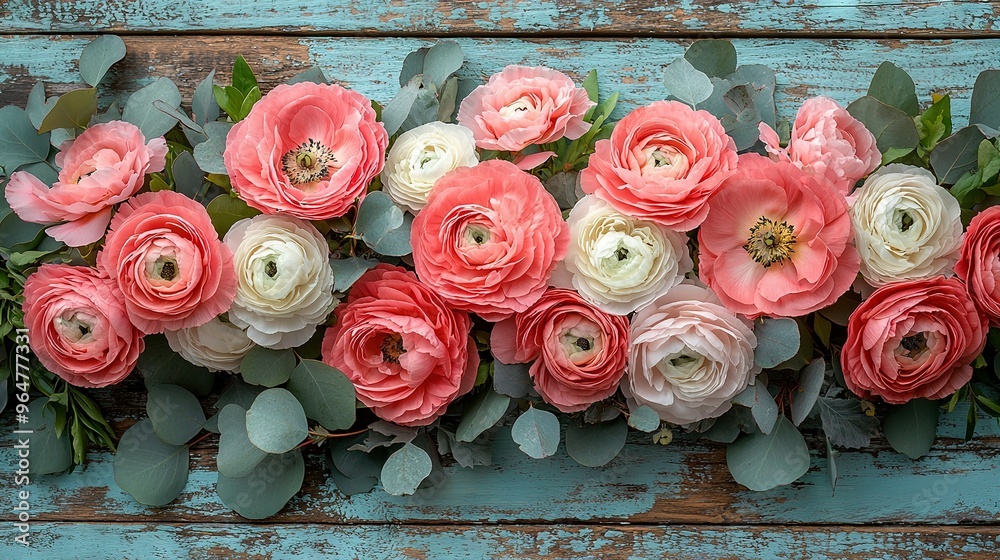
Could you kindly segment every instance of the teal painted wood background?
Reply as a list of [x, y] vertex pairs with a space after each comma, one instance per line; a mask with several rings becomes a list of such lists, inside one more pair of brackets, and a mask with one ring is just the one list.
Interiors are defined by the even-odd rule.
[[[983, 417], [976, 441], [963, 443], [964, 410], [942, 419], [939, 439], [930, 455], [914, 462], [892, 451], [881, 439], [863, 452], [844, 452], [837, 460], [840, 476], [836, 493], [831, 493], [818, 440], [809, 474], [791, 486], [759, 494], [742, 489], [727, 476], [723, 447], [680, 438], [667, 447], [636, 440], [609, 466], [595, 470], [579, 466], [563, 455], [537, 462], [521, 454], [502, 430], [496, 437], [493, 466], [471, 470], [448, 465], [444, 483], [405, 499], [376, 492], [345, 499], [324, 474], [319, 455], [311, 455], [304, 491], [267, 523], [250, 523], [225, 508], [215, 494], [213, 439], [192, 448], [192, 473], [183, 497], [163, 509], [139, 506], [113, 483], [111, 455], [92, 451], [87, 467], [70, 474], [40, 478], [31, 484], [32, 549], [15, 546], [12, 418], [4, 414], [0, 474], [3, 525], [0, 558], [396, 558], [998, 558], [1000, 546], [1000, 428]], [[261, 76], [265, 90], [307, 67], [319, 64], [331, 78], [384, 102], [396, 92], [398, 69], [405, 53], [442, 36], [457, 37], [467, 54], [469, 73], [487, 76], [509, 63], [550, 65], [580, 78], [591, 68], [599, 68], [602, 90], [623, 93], [617, 115], [663, 96], [662, 69], [695, 38], [711, 35], [735, 38], [741, 62], [766, 64], [777, 70], [779, 112], [789, 118], [802, 98], [822, 93], [845, 103], [862, 95], [877, 64], [886, 59], [910, 71], [924, 100], [934, 91], [952, 93], [956, 123], [967, 118], [972, 82], [981, 70], [1000, 66], [1000, 2], [928, 0], [776, 0], [753, 2], [709, 0], [552, 0], [396, 1], [332, 0], [326, 2], [183, 0], [11, 0], [0, 3], [0, 105], [22, 104], [37, 79], [48, 83], [50, 96], [80, 86], [74, 59], [93, 34], [111, 31], [124, 36], [130, 54], [111, 76], [109, 95], [123, 97], [151, 76], [166, 75], [177, 81], [185, 95], [214, 67], [224, 74], [237, 54], [244, 54]], [[141, 382], [131, 379], [122, 388], [97, 395], [119, 434], [145, 413]]]

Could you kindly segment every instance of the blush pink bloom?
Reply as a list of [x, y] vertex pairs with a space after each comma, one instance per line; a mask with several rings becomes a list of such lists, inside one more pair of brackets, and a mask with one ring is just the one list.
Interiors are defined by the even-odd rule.
[[786, 162], [775, 162], [755, 154], [741, 155], [738, 171], [725, 182], [711, 201], [712, 209], [699, 231], [699, 274], [729, 309], [753, 318], [761, 315], [798, 317], [830, 305], [849, 288], [858, 273], [860, 260], [853, 243], [852, 223], [844, 196], [818, 181], [816, 177]]
[[172, 191], [159, 191], [140, 195], [121, 206], [112, 221], [106, 244], [98, 256], [98, 266], [111, 278], [116, 290], [122, 294], [130, 320], [141, 331], [148, 334], [199, 326], [229, 309], [236, 292], [236, 274], [231, 250], [221, 242], [204, 207], [183, 195]]
[[224, 160], [234, 188], [247, 204], [267, 214], [284, 213], [308, 220], [322, 220], [344, 215], [355, 201], [364, 197], [368, 184], [382, 171], [388, 139], [384, 126], [378, 122], [370, 101], [360, 94], [337, 85], [326, 85], [304, 82], [291, 85], [279, 85], [255, 105], [248, 116], [233, 127], [228, 134]]
[[462, 102], [458, 115], [458, 123], [472, 130], [477, 146], [484, 149], [517, 152], [528, 146], [553, 142], [564, 137], [574, 141], [589, 130], [590, 126], [583, 118], [587, 111], [595, 104], [583, 88], [578, 88], [566, 74], [547, 68], [510, 65], [490, 78], [487, 84], [477, 87]]
[[875, 138], [862, 122], [856, 119], [835, 101], [827, 97], [817, 96], [806, 100], [800, 108], [793, 125], [788, 146], [782, 149], [776, 132], [764, 123], [759, 124], [760, 138], [771, 157], [777, 161], [790, 161], [798, 167], [825, 177], [842, 193], [846, 195], [852, 190], [858, 181], [873, 171], [881, 162], [881, 154], [877, 147]]
[[359, 399], [382, 419], [405, 426], [421, 426], [429, 424], [444, 413], [449, 404], [472, 389], [476, 380], [479, 358], [475, 344], [470, 336], [471, 322], [467, 314], [454, 311], [428, 287], [420, 283], [413, 273], [398, 267], [382, 264], [362, 275], [352, 287], [346, 304], [336, 309], [336, 325], [325, 332], [322, 347], [323, 361], [343, 372], [354, 384]]
[[973, 372], [971, 364], [984, 348], [988, 326], [986, 318], [979, 315], [962, 281], [957, 278], [937, 277], [926, 279], [888, 284], [878, 289], [853, 312], [849, 320], [847, 340], [841, 352], [841, 363], [847, 388], [859, 396], [866, 399], [876, 394], [889, 404], [902, 404], [916, 398], [938, 399], [951, 395], [971, 379]]
[[539, 394], [546, 402], [567, 413], [584, 410], [591, 404], [605, 399], [614, 393], [625, 372], [628, 354], [629, 324], [626, 317], [608, 314], [587, 302], [574, 291], [565, 289], [550, 289], [528, 310], [498, 323], [492, 331], [491, 347], [496, 358], [506, 364], [531, 362], [529, 373]]
[[115, 384], [127, 377], [134, 368], [144, 347], [142, 335], [130, 322], [122, 301], [116, 295], [106, 278], [100, 277], [96, 269], [58, 264], [44, 264], [28, 277], [24, 287], [24, 323], [30, 334], [29, 341], [30, 347], [43, 366], [73, 386], [95, 388]]
[[79, 247], [96, 242], [103, 237], [110, 221], [113, 206], [129, 198], [143, 187], [145, 173], [163, 171], [167, 147], [163, 137], [155, 138], [147, 142], [137, 126], [121, 121], [93, 125], [75, 139], [63, 143], [54, 161], [60, 169], [57, 182], [50, 188], [36, 177], [24, 171], [13, 172], [6, 188], [5, 196], [12, 210], [24, 221], [44, 224], [66, 222], [47, 229], [47, 233], [55, 239], [73, 247]]
[[955, 273], [965, 281], [972, 298], [978, 310], [988, 318], [991, 326], [1000, 327], [1000, 206], [993, 206], [982, 211], [973, 218], [965, 234], [961, 247], [960, 259], [955, 266]]
[[659, 101], [635, 110], [615, 125], [610, 139], [599, 140], [587, 167], [580, 174], [581, 188], [588, 194], [595, 194], [625, 215], [653, 221], [677, 231], [688, 231], [699, 226], [708, 214], [710, 197], [723, 180], [736, 169], [738, 159], [735, 143], [726, 133], [719, 120], [706, 111], [696, 111], [679, 101]]
[[519, 169], [511, 162], [490, 160], [471, 167], [462, 167], [450, 172], [437, 181], [429, 196], [427, 204], [413, 222], [411, 232], [414, 265], [419, 278], [455, 308], [476, 313], [488, 321], [497, 321], [530, 308], [542, 296], [557, 262], [567, 254], [569, 240], [569, 229], [556, 202], [537, 178]]

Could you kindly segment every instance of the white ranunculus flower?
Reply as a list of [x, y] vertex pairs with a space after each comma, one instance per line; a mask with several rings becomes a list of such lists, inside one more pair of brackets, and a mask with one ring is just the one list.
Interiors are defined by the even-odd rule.
[[217, 317], [200, 326], [165, 332], [169, 347], [190, 363], [207, 368], [212, 371], [226, 371], [239, 372], [243, 357], [255, 346], [243, 329], [231, 323]]
[[855, 243], [861, 258], [860, 272], [869, 284], [877, 287], [893, 281], [924, 278], [941, 274], [951, 275], [951, 269], [957, 261], [962, 239], [961, 209], [956, 199], [936, 183], [935, 176], [925, 169], [899, 164], [884, 167], [870, 176], [848, 199], [855, 235]]
[[651, 406], [662, 420], [680, 425], [687, 425], [709, 418], [718, 417], [730, 409], [732, 399], [752, 383], [759, 368], [754, 365], [754, 350], [758, 342], [749, 323], [724, 307], [714, 293], [703, 287], [687, 283], [677, 286], [635, 314], [630, 327], [630, 354], [627, 374], [621, 386], [624, 395], [635, 404]]
[[476, 165], [478, 160], [472, 131], [461, 125], [444, 123], [435, 121], [419, 126], [401, 134], [396, 140], [389, 152], [386, 164], [381, 174], [384, 191], [397, 203], [416, 213], [425, 206], [428, 195], [436, 180], [445, 174], [459, 167]]
[[585, 196], [579, 200], [569, 214], [570, 242], [567, 257], [560, 263], [552, 282], [562, 287], [574, 288], [586, 299], [605, 312], [622, 315], [632, 312], [655, 299], [683, 280], [686, 273], [692, 270], [693, 264], [686, 245], [687, 239], [684, 234], [670, 230], [652, 222], [625, 216], [595, 196]]
[[333, 297], [334, 275], [329, 262], [329, 246], [325, 239], [313, 225], [297, 218], [283, 215], [260, 215], [239, 221], [231, 227], [223, 240], [233, 252], [237, 276], [237, 293], [229, 314], [230, 320], [239, 327], [246, 328], [248, 337], [260, 346], [276, 349], [292, 348], [303, 344], [311, 338], [319, 324], [323, 323], [338, 301]]

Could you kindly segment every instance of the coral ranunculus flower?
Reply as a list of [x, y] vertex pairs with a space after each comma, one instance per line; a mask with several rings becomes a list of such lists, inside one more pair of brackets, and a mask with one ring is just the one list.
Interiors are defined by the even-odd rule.
[[569, 229], [556, 202], [537, 178], [519, 169], [512, 162], [490, 160], [471, 167], [458, 168], [439, 179], [430, 193], [427, 204], [413, 222], [411, 232], [414, 266], [419, 278], [456, 309], [474, 312], [489, 321], [497, 321], [530, 308], [544, 293], [557, 262], [566, 256], [569, 242]]
[[337, 324], [326, 332], [322, 346], [323, 361], [341, 370], [354, 384], [359, 399], [382, 419], [406, 426], [427, 425], [444, 413], [449, 404], [472, 389], [476, 380], [479, 358], [475, 344], [470, 336], [471, 322], [467, 314], [454, 311], [429, 288], [420, 283], [412, 273], [398, 267], [382, 264], [360, 277], [351, 289], [347, 303], [336, 309]]
[[581, 188], [588, 194], [595, 194], [625, 215], [652, 221], [678, 231], [689, 231], [699, 226], [707, 215], [709, 198], [724, 179], [736, 169], [738, 158], [735, 143], [726, 133], [721, 122], [707, 111], [695, 110], [678, 101], [659, 101], [635, 110], [615, 125], [610, 139], [598, 141], [587, 167], [580, 174]]
[[360, 94], [339, 86], [304, 82], [292, 85], [279, 85], [256, 104], [246, 118], [231, 129], [227, 138], [224, 160], [234, 188], [247, 204], [267, 214], [284, 213], [308, 220], [321, 220], [344, 215], [357, 198], [363, 198], [369, 183], [382, 170], [388, 139], [384, 126], [378, 122], [370, 101]]
[[699, 231], [700, 260], [699, 275], [731, 310], [752, 317], [763, 315], [797, 317], [830, 305], [850, 287], [858, 272], [860, 259], [854, 246], [851, 221], [845, 197], [827, 184], [821, 184], [822, 178], [801, 170], [789, 163], [772, 161], [756, 154], [741, 155], [737, 173], [727, 180], [711, 200], [711, 211]]
[[988, 318], [992, 327], [1000, 327], [1000, 206], [994, 206], [986, 209], [975, 216], [970, 223], [961, 246], [961, 256], [954, 270], [966, 283], [972, 298], [978, 310]]
[[841, 353], [842, 368], [847, 388], [864, 399], [876, 394], [889, 404], [903, 404], [915, 398], [939, 399], [952, 394], [971, 379], [973, 372], [971, 364], [984, 348], [988, 326], [986, 318], [979, 315], [962, 281], [957, 278], [936, 277], [926, 279], [888, 284], [878, 289], [852, 313], [848, 326], [848, 337]]

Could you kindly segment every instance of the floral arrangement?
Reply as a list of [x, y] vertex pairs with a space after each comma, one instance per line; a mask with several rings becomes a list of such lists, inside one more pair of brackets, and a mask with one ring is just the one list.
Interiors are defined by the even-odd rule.
[[[776, 116], [774, 71], [759, 65], [740, 65], [729, 41], [698, 41], [665, 69], [663, 99], [612, 120], [618, 94], [600, 95], [596, 71], [579, 80], [545, 67], [509, 66], [484, 81], [466, 75], [460, 46], [447, 40], [409, 54], [402, 65], [399, 93], [384, 106], [329, 80], [315, 67], [264, 94], [245, 59], [237, 58], [228, 84], [210, 72], [185, 106], [174, 82], [160, 77], [119, 103], [103, 104], [97, 87], [126, 50], [119, 38], [104, 35], [85, 48], [78, 68], [88, 87], [47, 99], [43, 83], [33, 89], [25, 107], [0, 108], [0, 161], [6, 205], [0, 213], [2, 375], [17, 389], [17, 419], [33, 431], [32, 474], [64, 472], [84, 462], [89, 443], [116, 449], [115, 479], [137, 502], [157, 506], [174, 501], [187, 483], [189, 445], [218, 433], [218, 496], [247, 519], [275, 515], [302, 486], [306, 453], [324, 453], [332, 481], [346, 496], [380, 487], [399, 496], [433, 484], [444, 457], [466, 468], [490, 463], [490, 437], [501, 428], [533, 459], [564, 452], [583, 465], [599, 467], [612, 461], [631, 436], [666, 445], [678, 437], [727, 443], [727, 465], [736, 482], [758, 491], [793, 482], [810, 468], [810, 442], [824, 455], [835, 487], [837, 449], [865, 447], [880, 432], [893, 448], [915, 459], [930, 450], [940, 412], [968, 402], [968, 439], [980, 415], [999, 416], [997, 367], [1000, 317], [1000, 134], [999, 71], [986, 71], [975, 81], [969, 126], [954, 131], [949, 96], [936, 94], [921, 104], [910, 76], [889, 62], [877, 68], [867, 95], [844, 107], [826, 96], [806, 99], [791, 122]], [[147, 415], [118, 438], [87, 392], [117, 384], [137, 369], [148, 389]]]

